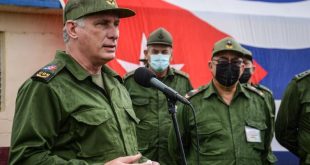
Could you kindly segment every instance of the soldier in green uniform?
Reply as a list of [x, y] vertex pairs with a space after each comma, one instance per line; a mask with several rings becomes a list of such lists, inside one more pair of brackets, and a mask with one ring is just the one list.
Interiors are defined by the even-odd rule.
[[288, 85], [284, 94], [276, 120], [275, 131], [276, 138], [280, 144], [286, 148], [300, 158], [300, 165], [310, 165], [310, 70], [308, 70], [295, 76], [292, 81]]
[[129, 17], [136, 14], [129, 9], [119, 8], [114, 0], [69, 0], [64, 10], [64, 38], [66, 51], [57, 51], [55, 59], [38, 71], [22, 85], [18, 92], [16, 103], [16, 110], [13, 124], [9, 164], [22, 164], [29, 165], [40, 164], [44, 165], [59, 164], [77, 165], [100, 164], [112, 165], [119, 164], [132, 164], [147, 161], [141, 164], [152, 164], [152, 160], [140, 159], [141, 155], [138, 151], [135, 126], [139, 121], [133, 110], [130, 97], [119, 76], [112, 70], [108, 68], [105, 64], [114, 58], [119, 34], [119, 26], [120, 18]]
[[[133, 72], [129, 72], [125, 77], [125, 85], [129, 93], [132, 100], [134, 110], [137, 116], [140, 120], [140, 122], [137, 126], [137, 133], [139, 150], [143, 155], [164, 165], [172, 165], [173, 161], [169, 156], [167, 148], [168, 147], [167, 140], [169, 130], [172, 125], [171, 118], [168, 112], [168, 106], [166, 96], [160, 91], [156, 89], [143, 87], [136, 83], [133, 77]], [[170, 67], [170, 62], [172, 58], [172, 51], [173, 43], [171, 34], [163, 28], [158, 28], [150, 34], [147, 40], [147, 50], [144, 51], [147, 62], [147, 68], [156, 74], [157, 78], [170, 87], [174, 89], [184, 96], [192, 87], [187, 74]]]
[[[274, 132], [275, 110], [275, 104], [273, 94], [271, 90], [264, 86], [260, 84], [256, 84], [252, 83], [251, 78], [255, 70], [255, 66], [253, 63], [253, 57], [252, 52], [244, 48], [243, 49], [244, 54], [243, 58], [243, 62], [245, 66], [245, 67], [244, 71], [239, 80], [240, 83], [243, 84], [250, 85], [254, 87], [263, 93], [265, 97], [265, 100], [268, 106], [270, 123], [271, 127], [268, 128], [270, 132], [270, 134], [269, 140], [270, 138], [269, 144], [266, 145], [271, 147], [271, 143], [273, 138]], [[269, 148], [268, 159], [270, 162], [274, 163], [278, 160], [277, 159], [273, 153], [271, 148]]]
[[[244, 65], [242, 59], [243, 53], [241, 45], [232, 38], [228, 37], [215, 43], [212, 53], [212, 58], [208, 64], [214, 79], [209, 84], [205, 85], [190, 93], [188, 97], [196, 111], [196, 116], [198, 133], [200, 146], [199, 155], [199, 163], [205, 165], [256, 165], [269, 164], [267, 157], [269, 146], [269, 130], [270, 124], [268, 119], [268, 115], [266, 111], [267, 105], [264, 99], [264, 94], [251, 86], [242, 86], [238, 81], [244, 69]], [[185, 106], [178, 109], [177, 116], [187, 161], [189, 165], [193, 165], [197, 164], [197, 144], [194, 119], [189, 106]], [[169, 151], [171, 155], [177, 155], [178, 151], [178, 146], [172, 129], [169, 136]]]

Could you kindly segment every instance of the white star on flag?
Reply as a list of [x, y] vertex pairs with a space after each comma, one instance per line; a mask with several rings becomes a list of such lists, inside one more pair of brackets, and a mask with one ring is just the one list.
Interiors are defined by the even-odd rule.
[[[127, 71], [125, 72], [129, 72], [135, 70], [140, 67], [143, 67], [144, 66], [143, 62], [140, 61], [139, 64], [129, 62], [119, 59], [116, 60], [120, 63], [120, 65]], [[142, 37], [140, 51], [140, 59], [144, 59], [144, 50], [145, 50], [147, 46], [146, 47], [147, 42], [145, 34], [143, 32]], [[185, 64], [171, 64], [170, 66], [178, 70], [181, 70], [184, 65]]]

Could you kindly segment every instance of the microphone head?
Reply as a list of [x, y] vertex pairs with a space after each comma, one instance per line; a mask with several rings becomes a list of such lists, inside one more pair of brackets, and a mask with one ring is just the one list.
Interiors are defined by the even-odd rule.
[[147, 88], [152, 86], [150, 82], [151, 78], [155, 77], [157, 76], [146, 68], [144, 67], [139, 67], [139, 68], [135, 70], [134, 75], [134, 80], [140, 85], [144, 87], [148, 87]]

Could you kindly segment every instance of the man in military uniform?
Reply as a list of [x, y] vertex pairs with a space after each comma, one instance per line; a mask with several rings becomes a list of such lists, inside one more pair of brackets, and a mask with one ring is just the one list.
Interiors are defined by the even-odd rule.
[[280, 144], [286, 148], [300, 158], [300, 165], [310, 165], [310, 70], [308, 70], [295, 76], [292, 80], [287, 87], [282, 100], [279, 111], [277, 115], [276, 123], [275, 128], [275, 132], [276, 138]]
[[[271, 127], [268, 128], [270, 132], [270, 136], [269, 138], [270, 140], [268, 144], [265, 145], [270, 146], [271, 143], [273, 138], [274, 130], [275, 110], [275, 104], [273, 95], [271, 90], [264, 86], [260, 84], [256, 84], [252, 83], [251, 78], [255, 70], [255, 66], [253, 63], [253, 57], [252, 52], [244, 48], [243, 49], [244, 54], [243, 58], [243, 62], [245, 66], [245, 67], [244, 71], [239, 80], [239, 81], [241, 84], [250, 85], [254, 87], [263, 93], [265, 97], [265, 100], [268, 106], [269, 118], [270, 123]], [[277, 159], [276, 158], [274, 154], [273, 155], [272, 150], [270, 147], [268, 155], [268, 159], [272, 162], [275, 163]]]
[[[188, 97], [196, 111], [196, 116], [198, 133], [200, 146], [200, 150], [197, 151], [197, 143], [195, 129], [196, 127], [193, 115], [188, 106], [181, 107], [177, 113], [180, 131], [188, 164], [197, 164], [197, 153], [199, 154], [199, 163], [205, 165], [212, 165], [216, 164], [227, 165], [253, 165], [270, 164], [267, 160], [268, 147], [265, 145], [269, 143], [268, 139], [270, 132], [266, 129], [270, 127], [267, 117], [268, 115], [261, 109], [267, 109], [263, 94], [253, 87], [249, 86], [242, 86], [238, 81], [244, 69], [244, 65], [242, 59], [243, 53], [241, 45], [232, 38], [228, 37], [215, 43], [212, 53], [212, 58], [208, 64], [213, 76], [212, 81], [208, 84], [191, 93]], [[169, 151], [171, 155], [177, 155], [178, 151], [177, 143], [173, 131], [170, 131], [169, 140]]]
[[[173, 161], [169, 156], [167, 148], [168, 147], [167, 140], [169, 130], [172, 125], [171, 118], [168, 112], [168, 105], [166, 97], [162, 92], [154, 88], [145, 88], [136, 83], [133, 77], [134, 72], [130, 72], [125, 77], [125, 85], [130, 94], [132, 100], [135, 113], [140, 120], [140, 122], [137, 126], [137, 133], [139, 150], [143, 155], [164, 165], [172, 165]], [[147, 68], [156, 74], [157, 78], [170, 87], [174, 89], [183, 95], [192, 89], [188, 75], [169, 66], [172, 58], [173, 46], [172, 36], [168, 31], [163, 28], [158, 28], [150, 34], [147, 40], [147, 48], [144, 52], [147, 60]]]
[[[131, 10], [117, 7], [115, 0], [69, 0], [64, 10], [64, 38], [66, 51], [57, 51], [55, 59], [37, 72], [20, 87], [16, 102], [16, 110], [13, 125], [9, 163], [30, 165], [39, 164], [76, 164], [80, 165], [97, 164], [105, 164], [109, 165], [120, 164], [131, 164], [145, 161], [138, 152], [135, 124], [139, 122], [132, 108], [132, 104], [128, 93], [122, 83], [122, 79], [112, 70], [108, 68], [105, 64], [114, 58], [119, 34], [119, 18], [129, 17], [136, 14]], [[151, 160], [140, 164], [152, 164]]]

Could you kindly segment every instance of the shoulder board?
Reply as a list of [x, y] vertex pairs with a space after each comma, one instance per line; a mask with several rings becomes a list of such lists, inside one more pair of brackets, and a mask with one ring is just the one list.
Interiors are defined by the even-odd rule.
[[250, 84], [246, 83], [242, 86], [249, 90], [257, 94], [262, 97], [264, 97], [264, 93], [253, 86]]
[[190, 98], [199, 93], [203, 91], [209, 87], [209, 84], [201, 86], [200, 87], [192, 90], [188, 92], [185, 96], [185, 98], [189, 99]]
[[59, 61], [52, 61], [52, 62], [43, 67], [34, 74], [31, 78], [35, 80], [41, 81], [46, 83], [53, 79], [57, 74], [58, 73], [64, 68], [65, 64]]
[[126, 73], [123, 78], [124, 80], [134, 75], [134, 71], [129, 71], [131, 72]]
[[188, 74], [184, 72], [173, 68], [174, 73], [175, 73], [184, 77], [188, 79], [189, 77], [189, 75]]
[[297, 75], [296, 75], [294, 79], [298, 80], [297, 81], [302, 79], [310, 75], [310, 70], [308, 70], [306, 71], [301, 73]]
[[265, 91], [273, 95], [273, 93], [270, 89], [265, 86], [260, 84], [255, 84], [257, 85], [252, 85], [255, 87], [260, 90]]

